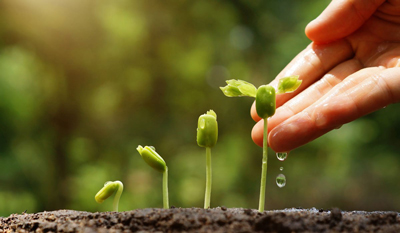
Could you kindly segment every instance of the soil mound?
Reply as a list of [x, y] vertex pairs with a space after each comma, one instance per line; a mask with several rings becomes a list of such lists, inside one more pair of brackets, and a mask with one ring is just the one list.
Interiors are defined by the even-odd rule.
[[0, 218], [0, 232], [277, 232], [281, 233], [292, 232], [400, 232], [400, 214], [396, 212], [389, 212], [341, 211], [336, 208], [331, 210], [303, 209], [290, 209], [267, 211], [260, 213], [256, 210], [252, 209], [218, 207], [213, 209], [189, 208], [154, 209], [140, 209], [123, 212], [98, 212], [94, 213], [70, 210], [49, 211], [31, 214], [13, 214], [5, 218]]

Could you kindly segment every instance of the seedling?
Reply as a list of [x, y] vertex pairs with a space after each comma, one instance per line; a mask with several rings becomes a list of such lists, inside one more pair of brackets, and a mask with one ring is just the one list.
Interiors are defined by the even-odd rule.
[[268, 118], [275, 114], [276, 106], [276, 94], [281, 94], [295, 91], [300, 85], [302, 81], [298, 80], [299, 76], [289, 76], [279, 80], [277, 92], [273, 87], [269, 85], [262, 85], [257, 89], [253, 84], [240, 80], [230, 80], [226, 81], [228, 85], [220, 88], [226, 96], [231, 97], [236, 97], [247, 96], [255, 98], [257, 114], [264, 120], [263, 135], [263, 157], [262, 162], [261, 183], [260, 187], [259, 208], [259, 212], [264, 211], [265, 201], [265, 192], [267, 172], [268, 152], [268, 140], [267, 135], [268, 133], [267, 128], [268, 122]]
[[156, 152], [154, 147], [148, 146], [143, 147], [139, 145], [137, 149], [143, 159], [146, 163], [157, 171], [163, 173], [163, 208], [168, 209], [169, 207], [168, 186], [168, 167], [167, 167], [165, 162], [161, 156]]
[[100, 204], [109, 197], [113, 194], [116, 193], [114, 198], [113, 205], [113, 211], [119, 212], [118, 211], [118, 206], [120, 197], [123, 191], [123, 183], [119, 181], [113, 181], [115, 182], [109, 181], [107, 181], [104, 185], [104, 186], [95, 196], [95, 200]]
[[200, 147], [206, 147], [206, 185], [205, 196], [204, 207], [205, 209], [210, 208], [211, 189], [212, 179], [211, 156], [211, 147], [215, 146], [217, 142], [218, 136], [218, 131], [217, 118], [216, 114], [212, 109], [205, 114], [201, 115], [198, 120], [197, 137], [197, 142]]

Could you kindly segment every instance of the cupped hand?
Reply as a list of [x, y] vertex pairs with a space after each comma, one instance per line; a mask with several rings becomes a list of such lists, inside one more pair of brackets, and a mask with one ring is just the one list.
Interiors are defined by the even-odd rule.
[[[271, 83], [275, 87], [280, 78], [292, 75], [299, 75], [303, 82], [299, 89], [293, 93], [284, 94], [276, 96], [277, 106], [276, 114], [268, 120], [268, 138], [270, 147], [277, 152], [289, 151], [307, 143], [342, 125], [386, 106], [400, 101], [400, 0], [333, 0], [320, 16], [306, 26], [306, 34], [313, 42], [293, 59]], [[252, 131], [252, 138], [255, 143], [262, 146], [263, 129], [262, 120], [258, 117], [253, 104], [251, 111], [252, 118], [257, 122]]]

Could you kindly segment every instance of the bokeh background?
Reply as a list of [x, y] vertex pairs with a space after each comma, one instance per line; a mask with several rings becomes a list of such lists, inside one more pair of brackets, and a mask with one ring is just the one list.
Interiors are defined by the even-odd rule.
[[[94, 196], [107, 180], [120, 180], [126, 185], [120, 204], [120, 211], [151, 207], [162, 207], [161, 174], [147, 166], [136, 151], [137, 145], [153, 145], [166, 161], [169, 168], [170, 205], [181, 207], [203, 207], [205, 180], [205, 150], [196, 145], [197, 117], [210, 109], [217, 111], [219, 124], [219, 142], [213, 150], [213, 173], [212, 206], [257, 208], [259, 189], [262, 150], [251, 141], [250, 132], [254, 124], [248, 113], [252, 102], [251, 98], [226, 98], [219, 89], [227, 79], [243, 79], [258, 85], [268, 83], [298, 53], [310, 42], [304, 34], [304, 27], [329, 4], [330, 0], [291, 0], [269, 1], [264, 0], [198, 1], [178, 0], [174, 1], [134, 0], [99, 1], [85, 0], [1, 0], [0, 5], [0, 217], [15, 213], [62, 209], [72, 209], [90, 211], [106, 211], [111, 209], [112, 201], [108, 200], [101, 205], [94, 202]], [[280, 163], [271, 150], [269, 160], [266, 209], [278, 209], [293, 207], [340, 208], [344, 210], [400, 210], [400, 112], [397, 105], [392, 105], [333, 131], [319, 139], [291, 152], [287, 160]], [[285, 188], [278, 188], [274, 179], [281, 172], [288, 178]]]

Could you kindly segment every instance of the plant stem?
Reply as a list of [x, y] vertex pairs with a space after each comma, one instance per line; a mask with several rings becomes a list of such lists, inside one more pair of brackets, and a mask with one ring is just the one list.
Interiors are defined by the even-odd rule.
[[118, 208], [120, 197], [123, 191], [123, 186], [122, 182], [118, 181], [114, 181], [118, 183], [118, 189], [115, 195], [113, 203], [113, 211], [114, 211], [118, 212]]
[[211, 149], [210, 147], [206, 147], [206, 185], [205, 196], [204, 209], [210, 208], [211, 189], [212, 181], [212, 177], [211, 158]]
[[165, 209], [169, 209], [169, 204], [168, 187], [168, 167], [166, 167], [165, 171], [163, 173], [163, 208]]
[[262, 163], [261, 182], [260, 188], [259, 207], [259, 212], [263, 212], [264, 211], [265, 201], [265, 193], [266, 185], [267, 171], [268, 151], [268, 137], [267, 139], [268, 133], [268, 127], [267, 129], [268, 122], [268, 118], [264, 118], [264, 122], [263, 141], [263, 156]]

